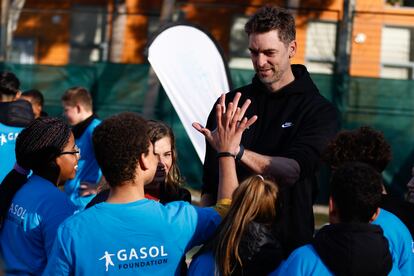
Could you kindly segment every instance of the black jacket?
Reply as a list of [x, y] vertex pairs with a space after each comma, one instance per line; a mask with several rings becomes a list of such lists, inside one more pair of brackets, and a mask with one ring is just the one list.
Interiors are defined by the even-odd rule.
[[[252, 221], [246, 227], [242, 235], [238, 249], [238, 253], [240, 257], [243, 267], [241, 267], [238, 263], [232, 268], [233, 270], [232, 275], [254, 276], [267, 275], [277, 267], [283, 259], [284, 257], [283, 249], [271, 226], [263, 223]], [[216, 231], [215, 235], [205, 244], [193, 258], [194, 259], [203, 254], [212, 251], [216, 242], [219, 237], [216, 235], [220, 232]]]
[[394, 196], [387, 194], [383, 194], [381, 200], [380, 207], [392, 213], [396, 216], [403, 222], [410, 232], [412, 237], [414, 238], [414, 204], [410, 202], [406, 201]]
[[98, 118], [96, 114], [92, 114], [91, 116], [79, 123], [73, 126], [72, 129], [71, 129], [74, 135], [75, 139], [79, 139], [83, 134], [88, 127], [95, 118]]
[[312, 245], [326, 266], [336, 275], [388, 275], [392, 267], [392, 258], [389, 251], [389, 247], [387, 239], [383, 236], [383, 232], [380, 226], [369, 224], [334, 224], [323, 227], [316, 235]]
[[0, 102], [0, 123], [10, 126], [19, 127], [26, 127], [34, 118], [34, 116], [31, 104], [27, 101], [23, 100], [16, 100], [18, 101], [6, 102]]
[[277, 267], [283, 259], [284, 254], [281, 244], [274, 234], [269, 226], [261, 223], [254, 222], [250, 222], [242, 237], [239, 247], [239, 252], [243, 265], [243, 271], [238, 266], [239, 273], [234, 273], [234, 275], [267, 275]]
[[[249, 118], [254, 115], [258, 115], [258, 120], [247, 130], [243, 133], [242, 142], [245, 148], [260, 154], [290, 158], [296, 160], [300, 167], [300, 180], [292, 186], [283, 185], [283, 179], [279, 179], [280, 191], [279, 203], [281, 207], [279, 211], [279, 218], [276, 224], [283, 244], [288, 254], [294, 249], [311, 241], [314, 229], [314, 220], [312, 207], [317, 185], [315, 176], [320, 162], [320, 156], [330, 138], [334, 136], [338, 127], [337, 112], [333, 105], [320, 95], [304, 65], [292, 65], [292, 70], [295, 77], [294, 81], [275, 93], [270, 92], [256, 76], [253, 80], [252, 84], [233, 90], [226, 95], [226, 102], [232, 100], [237, 91], [242, 93], [240, 104], [249, 98], [252, 102], [245, 115]], [[218, 185], [218, 163], [216, 159], [216, 153], [207, 142], [204, 168], [202, 192], [216, 196]], [[251, 174], [246, 168], [238, 163], [236, 171], [240, 182]], [[207, 127], [212, 130], [216, 127], [214, 109], [209, 116]]]

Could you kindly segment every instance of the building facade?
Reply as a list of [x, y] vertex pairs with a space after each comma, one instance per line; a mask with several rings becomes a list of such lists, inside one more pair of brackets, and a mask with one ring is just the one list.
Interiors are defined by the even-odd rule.
[[[289, 8], [295, 16], [297, 25], [298, 52], [293, 62], [306, 64], [311, 72], [331, 74], [335, 71], [338, 31], [338, 27], [343, 15], [343, 0], [294, 0], [288, 1], [240, 0], [227, 1], [207, 0], [170, 1], [154, 0], [73, 0], [67, 1], [25, 0], [21, 8], [11, 7], [7, 22], [12, 31], [10, 40], [5, 47], [7, 54], [3, 57], [8, 61], [18, 63], [31, 63], [52, 65], [87, 64], [98, 62], [131, 63], [146, 63], [145, 50], [148, 42], [159, 27], [163, 4], [167, 2], [175, 2], [171, 20], [186, 22], [197, 25], [210, 32], [220, 45], [231, 67], [251, 69], [247, 44], [247, 38], [243, 30], [244, 24], [249, 16], [260, 6], [267, 3], [272, 3]], [[348, 46], [350, 59], [349, 70], [351, 76], [376, 77], [404, 79], [414, 79], [414, 1], [392, 0], [349, 0], [353, 6], [349, 23], [350, 32]], [[1, 30], [6, 29], [4, 22]]]

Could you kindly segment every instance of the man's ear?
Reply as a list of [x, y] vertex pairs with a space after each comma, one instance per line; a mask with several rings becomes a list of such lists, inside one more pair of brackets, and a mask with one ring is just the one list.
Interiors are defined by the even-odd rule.
[[371, 222], [375, 221], [375, 220], [378, 216], [380, 212], [380, 208], [378, 207], [375, 212], [371, 218], [369, 222]]
[[288, 47], [288, 51], [289, 57], [290, 59], [294, 57], [296, 53], [297, 49], [297, 44], [296, 40], [294, 40], [290, 42]]
[[332, 196], [330, 196], [329, 199], [329, 221], [332, 225], [332, 223], [337, 223], [339, 222], [338, 218], [338, 214], [336, 206], [333, 200]]
[[23, 93], [19, 90], [14, 97], [14, 100], [16, 100], [20, 98], [22, 94]]

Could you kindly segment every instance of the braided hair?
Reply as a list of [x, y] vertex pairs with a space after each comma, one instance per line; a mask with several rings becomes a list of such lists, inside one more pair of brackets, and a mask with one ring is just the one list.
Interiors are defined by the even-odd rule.
[[[56, 183], [60, 173], [60, 169], [55, 160], [59, 155], [69, 140], [71, 131], [69, 127], [62, 119], [50, 117], [41, 117], [31, 122], [27, 128], [23, 129], [17, 138], [15, 151], [16, 157], [16, 164], [26, 170], [31, 170], [36, 174], [54, 183]], [[18, 171], [15, 167], [4, 179], [0, 187], [0, 224], [6, 216], [12, 200], [17, 191], [27, 182], [27, 176]]]

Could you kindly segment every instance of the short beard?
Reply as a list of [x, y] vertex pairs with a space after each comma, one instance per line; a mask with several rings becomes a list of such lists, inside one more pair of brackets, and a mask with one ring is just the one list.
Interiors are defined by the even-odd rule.
[[266, 78], [262, 78], [258, 72], [257, 74], [261, 82], [265, 85], [269, 86], [281, 80], [282, 76], [282, 75], [281, 71], [277, 71], [271, 78], [272, 79]]

